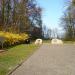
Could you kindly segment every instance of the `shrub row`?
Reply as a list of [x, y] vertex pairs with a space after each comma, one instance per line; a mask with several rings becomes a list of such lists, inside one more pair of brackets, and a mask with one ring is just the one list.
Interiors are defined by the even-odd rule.
[[29, 38], [29, 36], [28, 35], [24, 33], [20, 34], [16, 34], [7, 32], [0, 31], [0, 47], [2, 43], [6, 46], [16, 45], [17, 44], [24, 43], [25, 40]]

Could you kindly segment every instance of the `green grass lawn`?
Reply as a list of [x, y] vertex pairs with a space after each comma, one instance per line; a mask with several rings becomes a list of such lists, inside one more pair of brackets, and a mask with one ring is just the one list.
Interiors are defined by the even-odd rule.
[[9, 50], [2, 53], [0, 53], [0, 75], [5, 75], [10, 71], [17, 65], [24, 61], [25, 60], [30, 56], [31, 56], [34, 51], [37, 51], [35, 50], [39, 47], [34, 45], [34, 44], [27, 45], [21, 44], [23, 45], [19, 45], [8, 49]]
[[43, 40], [43, 43], [51, 43], [51, 40]]
[[63, 41], [65, 45], [66, 44], [75, 44], [75, 41]]

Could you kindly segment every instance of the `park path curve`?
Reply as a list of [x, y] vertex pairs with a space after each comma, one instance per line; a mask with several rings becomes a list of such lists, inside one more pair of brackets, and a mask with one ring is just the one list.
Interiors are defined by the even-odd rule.
[[38, 50], [26, 61], [17, 69], [10, 75], [75, 75], [75, 45], [54, 45], [44, 44], [38, 49], [40, 50]]

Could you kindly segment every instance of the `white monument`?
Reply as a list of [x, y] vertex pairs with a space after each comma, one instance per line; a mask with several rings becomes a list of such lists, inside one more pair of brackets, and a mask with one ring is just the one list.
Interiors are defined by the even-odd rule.
[[63, 44], [63, 41], [59, 39], [52, 39], [51, 42], [51, 44]]
[[42, 43], [42, 39], [36, 39], [35, 44], [35, 45], [39, 45], [37, 44], [41, 45]]

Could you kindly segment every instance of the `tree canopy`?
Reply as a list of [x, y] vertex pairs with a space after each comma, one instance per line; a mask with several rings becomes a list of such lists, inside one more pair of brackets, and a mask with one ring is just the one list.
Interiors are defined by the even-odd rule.
[[42, 18], [41, 20], [42, 9], [39, 5], [38, 7], [36, 0], [0, 0], [0, 30], [5, 31], [17, 33], [25, 33], [25, 32], [29, 34], [32, 34], [35, 29], [38, 29], [37, 33], [36, 31], [37, 35], [39, 30], [40, 30], [39, 34], [40, 33], [39, 37], [43, 36], [42, 35]]

